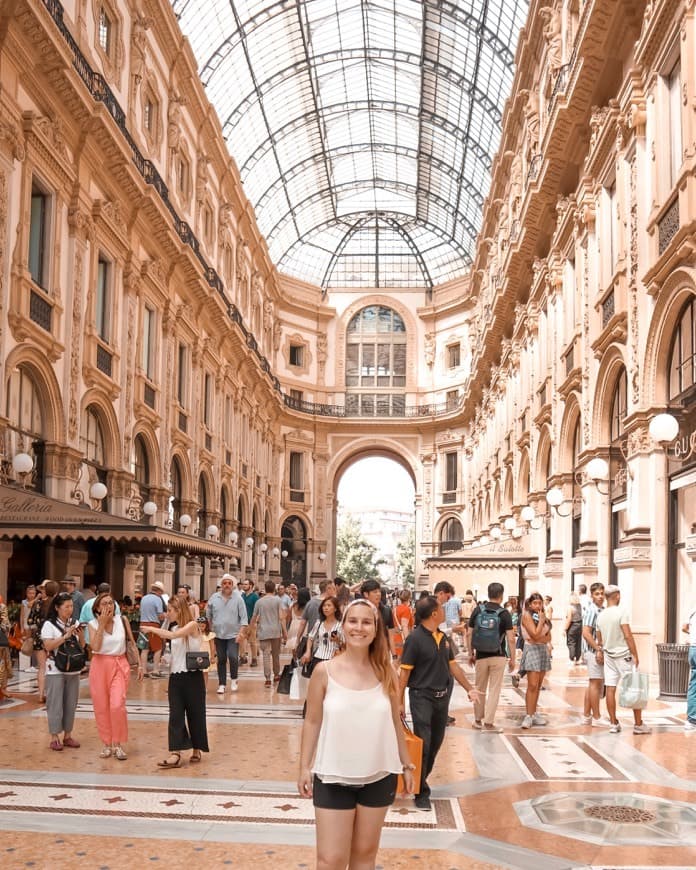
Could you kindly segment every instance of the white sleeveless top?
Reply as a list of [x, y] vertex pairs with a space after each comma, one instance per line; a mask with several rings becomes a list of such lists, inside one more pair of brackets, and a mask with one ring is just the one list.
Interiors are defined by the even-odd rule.
[[200, 635], [189, 635], [184, 637], [174, 638], [171, 641], [171, 653], [170, 672], [171, 674], [187, 672], [186, 663], [186, 651], [196, 652], [200, 650]]
[[335, 681], [328, 672], [328, 682], [323, 704], [323, 716], [314, 764], [312, 772], [324, 783], [341, 783], [349, 785], [360, 785], [378, 781], [390, 773], [401, 773], [402, 769], [390, 701], [381, 684], [365, 690], [348, 689]]

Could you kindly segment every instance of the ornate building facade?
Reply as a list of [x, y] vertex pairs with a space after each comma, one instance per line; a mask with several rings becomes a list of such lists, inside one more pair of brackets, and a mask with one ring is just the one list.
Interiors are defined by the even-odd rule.
[[623, 588], [644, 656], [663, 638], [674, 639], [694, 596], [696, 469], [696, 253], [696, 12], [693, 2], [534, 2], [516, 52], [516, 70], [473, 262], [467, 276], [433, 287], [320, 289], [276, 270], [175, 14], [164, 0], [130, 3], [120, 0], [13, 0], [2, 11], [0, 118], [0, 593], [18, 594], [30, 580], [65, 574], [113, 581], [118, 591], [134, 593], [157, 575], [170, 584], [188, 579], [206, 596], [224, 568], [309, 582], [331, 573], [338, 481], [360, 457], [382, 455], [399, 461], [415, 480], [419, 586], [446, 577], [461, 589], [504, 577], [509, 592], [540, 588], [562, 603], [579, 583], [614, 580]]

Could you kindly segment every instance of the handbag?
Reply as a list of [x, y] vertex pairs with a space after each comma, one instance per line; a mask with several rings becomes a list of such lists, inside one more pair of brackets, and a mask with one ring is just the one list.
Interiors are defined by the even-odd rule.
[[628, 708], [635, 710], [642, 710], [647, 706], [649, 693], [649, 675], [639, 671], [634, 667], [631, 672], [625, 673], [621, 678], [618, 690], [618, 703], [621, 707]]
[[300, 679], [300, 668], [296, 666], [293, 670], [292, 675], [289, 693], [290, 700], [300, 700], [301, 696]]
[[[419, 794], [422, 768], [423, 739], [415, 735], [408, 726], [403, 715], [401, 721], [410, 762], [416, 767], [413, 771], [414, 787], [414, 794]], [[397, 793], [405, 793], [405, 786], [403, 776], [399, 774], [397, 782]]]
[[293, 674], [297, 666], [291, 663], [292, 664], [286, 664], [284, 667], [277, 685], [277, 693], [289, 695]]
[[210, 655], [208, 651], [188, 651], [187, 649], [185, 662], [187, 671], [196, 671], [205, 670], [210, 667]]
[[200, 671], [205, 670], [210, 667], [210, 655], [209, 650], [188, 650], [189, 640], [187, 635], [186, 640], [187, 648], [185, 662], [187, 671]]
[[25, 656], [29, 657], [33, 654], [34, 650], [34, 639], [32, 635], [30, 635], [23, 639], [20, 649], [20, 653]]
[[306, 651], [307, 645], [307, 634], [304, 634], [299, 640], [296, 648], [295, 657], [296, 661], [300, 661]]
[[149, 640], [148, 636], [141, 631], [139, 631], [137, 636], [136, 645], [139, 650], [145, 650], [149, 648]]
[[122, 616], [122, 620], [126, 636], [126, 649], [125, 653], [129, 666], [134, 667], [138, 666], [140, 663], [140, 653], [133, 636], [129, 622]]
[[301, 676], [306, 679], [311, 678], [313, 671], [320, 660], [313, 657], [309, 662], [303, 664], [301, 668]]

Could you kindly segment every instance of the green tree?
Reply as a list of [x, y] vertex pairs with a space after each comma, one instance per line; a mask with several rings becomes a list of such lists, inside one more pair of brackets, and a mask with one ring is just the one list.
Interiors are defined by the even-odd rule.
[[376, 557], [377, 549], [363, 538], [360, 521], [349, 514], [337, 532], [336, 549], [336, 568], [337, 574], [343, 577], [348, 584], [354, 584], [363, 579], [380, 579], [377, 567], [385, 561]]
[[396, 569], [396, 574], [399, 579], [401, 585], [405, 588], [414, 588], [415, 582], [415, 560], [416, 552], [415, 529], [411, 526], [405, 539], [397, 544]]

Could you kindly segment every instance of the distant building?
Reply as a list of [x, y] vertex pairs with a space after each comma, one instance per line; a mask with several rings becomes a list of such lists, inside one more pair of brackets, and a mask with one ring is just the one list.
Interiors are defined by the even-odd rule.
[[405, 542], [414, 524], [415, 516], [413, 511], [401, 511], [378, 508], [370, 508], [345, 510], [339, 507], [337, 514], [337, 525], [339, 529], [349, 516], [360, 522], [363, 538], [377, 550], [377, 557], [386, 561], [378, 567], [382, 582], [389, 583], [396, 579], [398, 551], [398, 544]]

